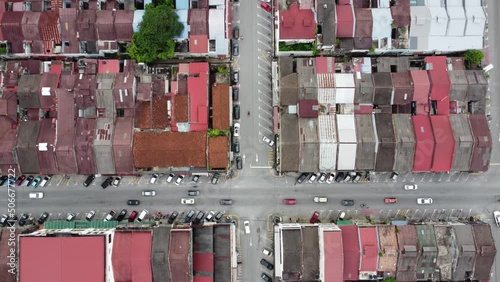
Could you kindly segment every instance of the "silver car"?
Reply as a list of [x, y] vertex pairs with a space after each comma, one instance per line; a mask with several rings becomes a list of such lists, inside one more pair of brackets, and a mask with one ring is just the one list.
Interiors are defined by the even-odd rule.
[[432, 198], [418, 198], [417, 200], [417, 204], [422, 205], [432, 204], [433, 202]]

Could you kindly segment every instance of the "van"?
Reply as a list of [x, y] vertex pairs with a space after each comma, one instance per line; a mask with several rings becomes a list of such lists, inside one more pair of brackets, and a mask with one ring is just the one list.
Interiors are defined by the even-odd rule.
[[316, 196], [315, 198], [314, 196], [314, 202], [317, 203], [326, 203], [328, 202], [328, 198], [323, 196], [323, 197]]
[[149, 211], [145, 209], [139, 214], [139, 215], [137, 219], [137, 221], [142, 222], [149, 213]]

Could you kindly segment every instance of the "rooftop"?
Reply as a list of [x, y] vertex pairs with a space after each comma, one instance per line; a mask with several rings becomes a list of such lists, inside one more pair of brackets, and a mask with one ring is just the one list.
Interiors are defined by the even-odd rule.
[[395, 171], [402, 172], [411, 172], [413, 168], [414, 159], [415, 153], [415, 143], [416, 141], [413, 128], [413, 123], [410, 114], [392, 114], [393, 122], [395, 130], [396, 144]]
[[152, 239], [152, 232], [148, 231], [136, 231], [132, 232], [128, 231], [118, 231], [114, 233], [112, 257], [113, 274], [115, 281], [131, 281], [135, 280], [144, 281], [152, 281], [151, 262], [150, 264]]
[[377, 271], [378, 262], [379, 254], [377, 232], [377, 227], [361, 227], [358, 229], [359, 233], [359, 237], [361, 248], [361, 258], [360, 271], [374, 272]]
[[374, 124], [373, 123], [373, 115], [355, 115], [357, 138], [356, 169], [360, 171], [369, 171], [375, 169], [376, 143], [379, 140], [376, 140]]
[[322, 269], [323, 267], [325, 274], [324, 272], [325, 281], [339, 282], [343, 280], [343, 263], [344, 265], [343, 247], [342, 234], [340, 230], [323, 230], [324, 250], [324, 266], [319, 268]]
[[429, 116], [421, 115], [412, 116], [414, 130], [416, 142], [416, 146], [414, 163], [413, 170], [415, 172], [430, 171], [432, 163], [434, 152], [435, 143], [431, 125]]
[[455, 149], [453, 163], [452, 167], [452, 171], [466, 171], [469, 169], [474, 142], [473, 140], [472, 133], [468, 119], [468, 115], [464, 114], [455, 114], [449, 116], [451, 126], [455, 141]]
[[191, 234], [192, 230], [188, 229], [172, 229], [170, 235], [170, 243], [168, 251], [168, 260], [170, 268], [170, 276], [172, 281], [191, 281], [192, 277], [192, 264], [193, 260], [191, 252], [187, 251], [192, 249], [191, 242]]
[[379, 144], [378, 145], [378, 153], [377, 153], [375, 170], [388, 172], [393, 170], [395, 158], [395, 145], [396, 147], [395, 138], [394, 127], [392, 118], [392, 114], [374, 114]]
[[305, 9], [301, 8], [299, 4], [292, 4], [288, 6], [288, 10], [281, 10], [279, 13], [279, 32], [281, 40], [286, 40], [301, 39], [305, 40], [309, 39], [311, 40], [315, 39], [316, 27], [315, 17], [313, 11], [310, 9]]
[[380, 245], [380, 251], [383, 255], [379, 257], [378, 271], [390, 272], [393, 273], [396, 271], [396, 267], [398, 256], [398, 244], [395, 230], [395, 226], [377, 226], [378, 233]]
[[342, 236], [344, 256], [344, 280], [357, 280], [359, 275], [358, 271], [360, 266], [360, 248], [358, 240], [358, 226], [352, 225], [344, 225], [339, 227], [342, 231]]
[[229, 90], [230, 86], [227, 84], [217, 84], [212, 86], [212, 126], [214, 129], [225, 130], [229, 129], [230, 123], [230, 114], [229, 110], [230, 100]]
[[227, 136], [220, 136], [216, 137], [208, 138], [208, 165], [210, 169], [226, 169], [228, 165], [228, 150], [229, 140]]

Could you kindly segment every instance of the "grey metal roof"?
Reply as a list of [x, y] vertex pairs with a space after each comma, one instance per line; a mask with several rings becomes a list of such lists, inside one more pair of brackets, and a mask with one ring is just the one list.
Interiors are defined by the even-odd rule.
[[[455, 232], [456, 240], [458, 251], [458, 256], [456, 265], [455, 270], [452, 274], [453, 281], [458, 281], [465, 280], [470, 277], [474, 269], [475, 258], [476, 254], [476, 249], [471, 225], [454, 225], [453, 228]], [[465, 274], [469, 271], [469, 275]]]
[[302, 118], [298, 120], [299, 132], [300, 152], [299, 171], [308, 172], [313, 172], [319, 170], [319, 150], [318, 127], [318, 120], [315, 118]]
[[376, 59], [377, 63], [377, 72], [405, 72], [409, 70], [410, 68], [410, 63], [409, 57], [379, 57]]
[[399, 256], [397, 268], [397, 273], [396, 277], [397, 281], [416, 281], [416, 267], [418, 256], [418, 243], [415, 226], [411, 225], [404, 225], [402, 226], [397, 226], [398, 230], [398, 236], [397, 234], [399, 249]]
[[389, 105], [391, 104], [393, 88], [391, 73], [373, 73], [374, 93], [374, 97], [373, 101], [374, 105]]
[[279, 70], [279, 77], [280, 79], [293, 73], [293, 66], [294, 58], [290, 56], [284, 56], [278, 58]]
[[379, 141], [378, 150], [376, 160], [375, 171], [384, 172], [388, 172], [393, 170], [395, 157], [395, 150], [396, 146], [395, 141], [395, 137], [393, 123], [391, 114], [375, 114], [375, 118], [378, 141]]
[[42, 75], [22, 75], [19, 80], [17, 93], [19, 101], [19, 106], [22, 108], [40, 108], [40, 102], [38, 93]]
[[481, 100], [485, 98], [487, 93], [488, 85], [487, 81], [482, 72], [474, 70], [466, 70], [465, 72], [469, 85], [469, 89], [468, 100], [471, 101], [476, 101]]
[[170, 242], [170, 232], [171, 228], [163, 226], [154, 229], [153, 234], [151, 256], [152, 271], [153, 281], [158, 282], [171, 281], [168, 259], [168, 253]]
[[305, 281], [314, 281], [318, 277], [320, 272], [319, 263], [319, 256], [320, 252], [319, 247], [319, 243], [318, 226], [304, 226], [302, 229], [302, 238], [305, 238], [302, 241], [302, 255], [304, 258], [302, 267], [303, 271], [302, 280]]
[[332, 1], [328, 0], [317, 0], [316, 4], [318, 8], [317, 13], [317, 19], [318, 25], [322, 25], [322, 30], [323, 44], [326, 46], [331, 46], [335, 45], [336, 37], [336, 20], [335, 5]]
[[315, 62], [314, 58], [297, 58], [296, 61], [297, 72], [298, 74], [299, 99], [317, 99], [317, 88], [318, 84], [317, 80]]
[[302, 238], [301, 229], [282, 229], [282, 235], [283, 245], [282, 249], [283, 255], [283, 273], [301, 273], [302, 269], [302, 248], [299, 246], [302, 246]]
[[370, 171], [375, 169], [376, 144], [374, 124], [373, 115], [355, 115], [355, 118], [357, 137], [356, 168], [356, 170], [361, 171]]
[[280, 104], [281, 106], [290, 105], [297, 105], [298, 101], [299, 101], [298, 88], [298, 74], [294, 73], [282, 78], [281, 78], [279, 83], [280, 85], [280, 90], [279, 88], [280, 96]]
[[22, 173], [27, 174], [39, 174], [40, 170], [39, 163], [37, 157], [37, 141], [41, 125], [40, 121], [29, 121], [25, 122], [21, 122], [19, 125], [17, 142], [16, 147], [16, 152], [19, 165]]
[[355, 78], [355, 82], [356, 88], [354, 100], [354, 103], [365, 104], [372, 104], [373, 102], [373, 81], [371, 73], [362, 73], [360, 78], [359, 80], [356, 74]]
[[395, 162], [394, 167], [394, 171], [401, 172], [411, 172], [413, 168], [414, 159], [416, 142], [413, 127], [413, 123], [410, 114], [396, 114], [392, 115], [395, 133], [396, 145]]
[[467, 101], [468, 87], [468, 83], [465, 71], [463, 70], [449, 70], [448, 73], [451, 85], [450, 96], [450, 101], [460, 101], [465, 102]]
[[213, 239], [214, 261], [214, 281], [228, 282], [232, 281], [231, 277], [232, 277], [231, 273], [232, 269], [231, 264], [232, 250], [231, 231], [231, 227], [229, 224], [221, 225], [223, 224], [218, 224], [213, 227]]
[[[208, 256], [212, 256], [214, 252], [214, 241], [213, 230], [212, 226], [197, 226], [193, 228], [193, 251], [192, 249], [193, 255], [193, 280], [196, 280], [195, 276], [206, 276], [204, 275], [210, 276], [214, 273], [200, 273], [200, 269], [196, 268], [200, 265], [196, 261], [196, 254], [203, 254]], [[230, 273], [226, 273], [229, 274], [230, 277]], [[220, 276], [224, 277], [223, 275]]]
[[456, 242], [454, 232], [452, 226], [446, 225], [434, 225], [434, 231], [438, 248], [437, 265], [439, 266], [440, 274], [440, 279], [443, 281], [451, 281], [451, 274], [453, 266], [454, 259], [456, 256], [457, 249], [456, 248]]
[[474, 278], [478, 280], [487, 280], [491, 279], [491, 273], [496, 254], [496, 249], [494, 240], [492, 236], [490, 224], [472, 224], [473, 229], [477, 253], [474, 269]]
[[469, 122], [468, 115], [466, 114], [457, 114], [451, 115], [449, 117], [455, 141], [455, 149], [453, 162], [451, 171], [468, 171], [470, 166], [471, 159], [474, 143], [472, 133]]
[[299, 151], [300, 147], [299, 140], [299, 133], [298, 116], [295, 114], [288, 114], [285, 107], [284, 110], [281, 114], [280, 140], [281, 144], [280, 157], [280, 161], [281, 171], [295, 172], [299, 170]]
[[436, 262], [438, 252], [437, 245], [435, 239], [434, 229], [432, 225], [415, 225], [416, 233], [418, 238], [419, 250], [420, 254], [418, 258], [417, 267], [417, 271], [416, 276], [418, 280], [432, 280], [438, 268]]
[[98, 118], [97, 121], [94, 141], [93, 144], [93, 148], [95, 156], [97, 171], [100, 174], [115, 174], [115, 166], [114, 161], [112, 144], [114, 128], [113, 120], [106, 118]]

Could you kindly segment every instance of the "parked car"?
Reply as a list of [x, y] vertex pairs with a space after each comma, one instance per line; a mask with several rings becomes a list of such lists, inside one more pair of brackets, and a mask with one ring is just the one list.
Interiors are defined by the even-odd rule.
[[331, 184], [334, 180], [335, 178], [335, 174], [333, 173], [329, 173], [327, 178], [326, 181], [327, 184]]
[[178, 185], [183, 181], [184, 177], [183, 175], [178, 175], [176, 179], [175, 184]]
[[215, 173], [212, 178], [211, 181], [212, 184], [215, 185], [218, 183], [220, 175], [217, 173]]
[[497, 227], [500, 227], [500, 211], [493, 211], [493, 214], [495, 221]]
[[120, 222], [121, 221], [124, 219], [127, 213], [127, 210], [126, 209], [122, 209], [121, 211], [116, 218], [116, 220]]
[[198, 175], [193, 175], [192, 180], [191, 181], [196, 184], [196, 182], [197, 184], [200, 178], [200, 176]]
[[346, 206], [353, 206], [354, 204], [354, 200], [349, 199], [345, 199], [341, 201], [341, 205]]
[[317, 178], [316, 174], [315, 173], [311, 173], [308, 178], [308, 183], [313, 183]]
[[5, 185], [8, 187], [12, 187], [15, 184], [16, 180], [15, 176], [11, 175], [12, 176], [9, 176], [7, 181]]
[[[0, 186], [3, 186], [6, 182], [8, 180], [8, 176], [3, 175], [3, 176], [0, 177]], [[27, 186], [29, 186], [28, 184]]]
[[263, 248], [262, 253], [267, 256], [272, 257], [273, 253], [272, 251], [266, 248]]
[[168, 223], [171, 224], [174, 222], [178, 215], [178, 212], [174, 211], [170, 214], [170, 215], [168, 219]]
[[91, 175], [89, 175], [86, 179], [83, 184], [86, 188], [87, 187], [94, 181], [95, 177], [95, 175], [93, 174]]
[[295, 205], [296, 203], [296, 199], [284, 199], [283, 202], [284, 205]]
[[432, 204], [433, 202], [432, 198], [418, 198], [417, 200], [417, 204], [421, 205], [428, 204]]
[[238, 122], [234, 124], [233, 127], [233, 133], [234, 137], [239, 137], [240, 135], [240, 122], [239, 124]]
[[104, 220], [105, 221], [109, 221], [113, 220], [114, 216], [115, 218], [116, 212], [113, 210], [111, 210], [106, 216]]
[[151, 184], [155, 184], [157, 181], [159, 177], [159, 175], [155, 173], [153, 174], [151, 174], [150, 183]]
[[136, 218], [138, 214], [138, 212], [134, 210], [135, 211], [132, 211], [128, 219], [128, 222], [134, 222], [134, 221]]
[[24, 181], [25, 181], [26, 177], [25, 175], [20, 175], [22, 176], [19, 176], [16, 182], [17, 187], [18, 186], [21, 186]]
[[128, 200], [127, 203], [127, 205], [140, 205], [140, 201], [138, 200]]
[[296, 183], [300, 184], [303, 183], [304, 179], [305, 181], [306, 179], [309, 175], [309, 173], [303, 173], [297, 178]]
[[234, 70], [233, 73], [233, 83], [237, 84], [239, 81], [239, 70]]
[[102, 182], [101, 186], [104, 190], [105, 189], [110, 185], [112, 184], [113, 178], [114, 177], [108, 177]]
[[149, 213], [150, 212], [146, 209], [143, 209], [139, 215], [138, 214], [137, 221], [142, 222], [146, 217]]
[[234, 27], [233, 32], [233, 37], [234, 39], [238, 39], [239, 37], [239, 27]]
[[[32, 183], [31, 186], [33, 189], [37, 188], [42, 180], [43, 179], [39, 176], [35, 177], [35, 178]], [[14, 183], [14, 180], [12, 180], [12, 183]], [[9, 181], [11, 180], [10, 178]]]
[[261, 277], [263, 281], [267, 282], [271, 282], [273, 281], [271, 277], [264, 273], [261, 273]]
[[181, 200], [181, 204], [187, 205], [191, 205], [195, 204], [195, 199], [192, 198], [188, 199], [184, 198], [182, 199]]
[[29, 198], [32, 199], [40, 199], [44, 197], [44, 193], [42, 192], [30, 192], [29, 194]]
[[361, 179], [362, 175], [358, 173], [357, 173], [354, 177], [352, 181], [354, 183], [358, 183]]
[[214, 221], [218, 221], [222, 218], [225, 213], [224, 211], [220, 211], [216, 213], [214, 217]]
[[313, 201], [316, 203], [326, 203], [328, 202], [328, 198], [324, 196], [317, 196], [313, 198]]
[[205, 219], [207, 221], [212, 221], [214, 217], [215, 213], [214, 211], [209, 211], [209, 212]]
[[156, 195], [156, 191], [154, 190], [146, 190], [142, 191], [142, 196], [149, 197], [154, 197]]
[[233, 100], [234, 101], [238, 101], [239, 99], [239, 88], [233, 86], [232, 96]]
[[267, 268], [269, 270], [273, 270], [274, 268], [273, 264], [272, 264], [268, 261], [264, 259], [261, 259], [260, 264]]
[[196, 213], [196, 211], [194, 210], [190, 210], [186, 215], [184, 221], [186, 222], [184, 223], [189, 223], [192, 219]]
[[44, 224], [44, 222], [48, 219], [49, 215], [49, 213], [45, 212], [43, 212], [40, 217], [39, 217], [37, 221], [39, 225], [40, 224]]
[[352, 176], [348, 173], [346, 173], [346, 174], [343, 181], [344, 183], [348, 183], [352, 181]]
[[244, 221], [244, 228], [245, 234], [250, 234], [251, 232], [250, 225], [249, 221]]
[[393, 172], [392, 174], [391, 172], [390, 178], [392, 181], [396, 181], [398, 177], [398, 173], [397, 172]]
[[321, 173], [318, 179], [318, 182], [321, 183], [325, 183], [327, 178], [327, 177], [326, 173]]
[[239, 46], [237, 42], [234, 42], [233, 45], [233, 56], [239, 56]]
[[90, 210], [92, 211], [89, 211], [89, 213], [87, 213], [85, 218], [86, 218], [87, 221], [91, 221], [95, 215], [95, 211], [94, 210]]
[[384, 203], [387, 204], [393, 204], [397, 203], [397, 198], [393, 197], [388, 197], [384, 198]]
[[340, 183], [344, 181], [344, 174], [343, 172], [339, 172], [336, 177], [335, 180], [337, 183]]
[[199, 224], [203, 219], [205, 215], [206, 214], [202, 211], [201, 212], [200, 210], [193, 221], [194, 224]]
[[315, 211], [310, 219], [310, 223], [313, 224], [317, 222], [319, 218], [320, 214], [318, 211]]
[[274, 145], [274, 141], [270, 139], [266, 136], [263, 136], [262, 140], [263, 142], [271, 147], [275, 146]]
[[232, 205], [233, 201], [232, 203], [232, 199], [221, 199], [220, 201], [220, 205]]
[[29, 214], [22, 214], [20, 217], [18, 222], [19, 226], [24, 226], [27, 222], [29, 218]]
[[346, 215], [346, 212], [343, 211], [339, 214], [338, 219], [339, 220], [344, 220]]
[[240, 106], [238, 105], [234, 105], [233, 108], [233, 118], [237, 120], [240, 119]]
[[238, 156], [236, 159], [236, 168], [239, 170], [241, 170], [243, 165], [242, 158]]
[[198, 196], [200, 195], [200, 191], [198, 190], [188, 190], [188, 196]]
[[5, 227], [7, 225], [9, 218], [9, 216], [8, 216], [4, 214], [3, 214], [0, 219], [0, 225], [1, 227]]
[[51, 175], [46, 175], [48, 176], [45, 176], [40, 184], [41, 187], [46, 187], [50, 181], [52, 177]]
[[117, 187], [120, 185], [121, 181], [121, 177], [118, 177], [114, 178], [114, 179], [112, 183], [112, 186]]
[[270, 12], [271, 12], [272, 9], [270, 5], [264, 2], [263, 1], [260, 5], [260, 7], [264, 9], [265, 11]]
[[68, 213], [67, 216], [66, 221], [73, 221], [75, 218], [76, 217], [75, 214], [71, 213]]
[[237, 140], [235, 143], [234, 141], [233, 148], [234, 153], [240, 153], [240, 144]]
[[407, 184], [405, 185], [404, 186], [404, 190], [416, 190], [418, 189], [418, 185], [414, 184]]

